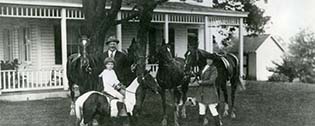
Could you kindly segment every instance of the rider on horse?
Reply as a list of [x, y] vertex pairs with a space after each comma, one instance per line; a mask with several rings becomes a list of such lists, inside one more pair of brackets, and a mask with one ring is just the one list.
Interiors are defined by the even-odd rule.
[[[115, 62], [113, 58], [107, 57], [104, 61], [105, 68], [101, 74], [98, 76], [102, 78], [102, 79], [104, 90], [103, 88], [104, 93], [110, 95], [111, 98], [112, 96], [111, 105], [115, 105], [117, 103], [121, 103], [122, 106], [119, 107], [117, 112], [111, 112], [111, 116], [117, 116], [119, 110], [122, 110], [124, 106], [125, 92], [126, 87], [120, 83], [115, 72], [113, 68], [114, 68]], [[126, 116], [125, 113], [120, 112], [120, 116]], [[114, 99], [119, 99], [117, 100], [112, 100]]]

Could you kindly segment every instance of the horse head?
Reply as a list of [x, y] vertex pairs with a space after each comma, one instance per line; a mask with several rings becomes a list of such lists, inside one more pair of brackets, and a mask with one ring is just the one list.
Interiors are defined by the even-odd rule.
[[161, 46], [159, 47], [155, 56], [156, 59], [161, 63], [166, 63], [171, 61], [175, 59], [173, 57], [172, 55], [170, 45], [164, 42], [163, 42]]
[[190, 49], [192, 48], [188, 49], [184, 56], [185, 56], [185, 72], [189, 72], [192, 71], [193, 68], [198, 66], [198, 63], [200, 59], [200, 54], [198, 50], [199, 49]]
[[82, 35], [80, 39], [80, 49], [81, 47], [80, 52], [80, 57], [81, 55], [80, 62], [80, 66], [81, 70], [90, 74], [91, 74], [92, 70], [91, 63], [90, 59], [88, 58], [87, 47], [90, 43], [90, 39], [85, 35]]

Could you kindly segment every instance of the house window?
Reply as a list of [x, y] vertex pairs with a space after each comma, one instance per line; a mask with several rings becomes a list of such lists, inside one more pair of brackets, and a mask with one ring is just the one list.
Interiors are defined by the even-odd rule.
[[18, 30], [18, 34], [19, 50], [19, 60], [23, 62], [26, 62], [31, 61], [31, 35], [30, 28], [28, 27], [23, 27]]
[[198, 42], [198, 29], [196, 28], [192, 29], [188, 29], [187, 34], [188, 32], [187, 36], [188, 44], [188, 49], [189, 47], [190, 46], [199, 46], [197, 45], [199, 44], [194, 42]]
[[12, 61], [13, 59], [13, 41], [12, 37], [14, 36], [12, 36], [13, 32], [12, 31], [8, 29], [4, 29], [3, 32], [3, 37], [4, 47], [3, 45], [4, 49], [4, 60], [7, 61]]

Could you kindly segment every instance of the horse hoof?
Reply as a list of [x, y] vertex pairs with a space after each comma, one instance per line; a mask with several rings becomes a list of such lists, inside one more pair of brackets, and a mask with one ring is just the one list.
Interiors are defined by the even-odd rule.
[[74, 110], [72, 109], [71, 108], [70, 115], [70, 116], [74, 116], [75, 114]]
[[231, 114], [231, 118], [234, 119], [236, 118], [236, 115], [233, 111]]
[[168, 120], [164, 119], [162, 121], [162, 126], [167, 126], [167, 121]]
[[187, 118], [187, 115], [184, 113], [182, 113], [181, 117], [183, 118]]
[[179, 126], [181, 125], [177, 122], [175, 122], [174, 126]]
[[99, 125], [97, 121], [95, 120], [93, 120], [92, 125], [93, 126], [98, 126]]
[[227, 111], [224, 111], [223, 116], [224, 117], [228, 116], [229, 115]]

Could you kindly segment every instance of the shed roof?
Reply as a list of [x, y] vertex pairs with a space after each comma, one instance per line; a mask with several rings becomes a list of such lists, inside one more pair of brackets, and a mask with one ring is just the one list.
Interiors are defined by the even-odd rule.
[[[283, 49], [279, 43], [274, 39], [272, 37], [270, 34], [261, 34], [263, 35], [254, 36], [248, 37], [250, 36], [245, 36], [244, 39], [244, 52], [247, 53], [251, 53], [256, 52], [256, 51], [270, 36], [272, 39], [282, 51]], [[239, 42], [237, 41], [233, 42], [235, 43], [233, 47], [232, 47], [230, 51], [233, 52], [238, 52], [239, 50]]]

